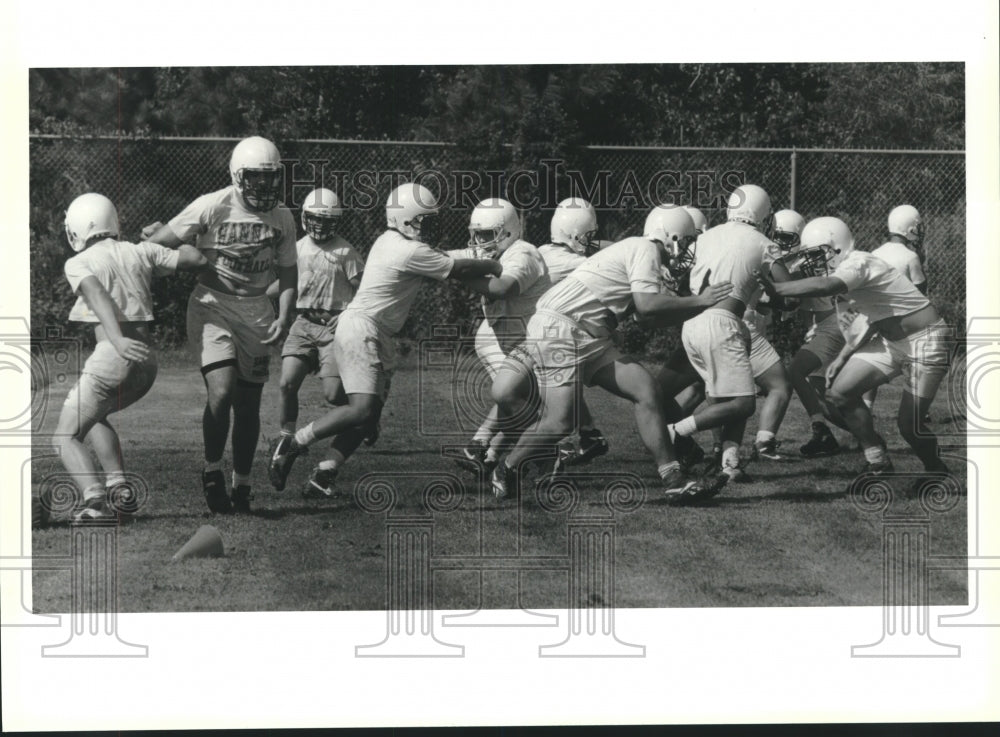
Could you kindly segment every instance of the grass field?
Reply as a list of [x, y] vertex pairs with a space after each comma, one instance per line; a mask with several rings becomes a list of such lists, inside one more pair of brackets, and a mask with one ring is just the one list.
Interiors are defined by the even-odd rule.
[[[322, 443], [297, 462], [284, 493], [271, 490], [266, 478], [267, 444], [277, 433], [277, 376], [265, 387], [261, 439], [253, 471], [254, 513], [249, 516], [213, 516], [206, 509], [200, 487], [203, 387], [197, 370], [183, 355], [166, 355], [154, 388], [141, 402], [112, 419], [122, 438], [127, 470], [143, 475], [152, 491], [137, 519], [121, 527], [118, 546], [119, 611], [378, 610], [386, 605], [387, 514], [363, 511], [353, 499], [354, 484], [368, 473], [393, 474], [401, 497], [393, 519], [422, 514], [422, 491], [430, 479], [454, 474], [468, 486], [456, 510], [434, 515], [434, 556], [567, 555], [567, 514], [543, 510], [533, 492], [526, 492], [520, 506], [480, 496], [470, 477], [442, 454], [442, 446], [466, 441], [468, 418], [454, 409], [452, 373], [444, 368], [418, 372], [414, 355], [396, 375], [377, 446], [361, 449], [340, 473], [341, 498], [327, 501], [305, 500], [298, 494], [313, 464], [323, 456]], [[628, 405], [596, 389], [587, 398], [612, 448], [609, 454], [581, 470], [594, 476], [581, 481], [578, 514], [599, 515], [605, 511], [601, 489], [618, 475], [635, 474], [645, 485], [645, 502], [635, 512], [617, 514], [615, 533], [616, 606], [628, 607], [704, 607], [881, 605], [882, 598], [882, 517], [859, 509], [845, 491], [863, 461], [859, 452], [847, 451], [832, 459], [798, 459], [797, 448], [808, 436], [808, 420], [795, 398], [779, 435], [787, 461], [758, 461], [749, 467], [754, 483], [728, 486], [709, 507], [669, 508], [660, 499], [655, 470], [639, 440]], [[514, 608], [566, 608], [566, 571], [479, 572], [475, 570], [439, 570], [433, 575], [435, 609]], [[952, 510], [932, 515], [930, 554], [958, 556], [966, 554], [966, 504], [964, 498]], [[899, 387], [883, 387], [876, 407], [899, 473], [918, 470], [893, 425]], [[171, 555], [206, 522], [218, 528], [225, 543], [226, 557], [170, 563]], [[69, 573], [35, 572], [34, 607], [41, 611], [69, 611], [71, 590]], [[933, 604], [958, 604], [967, 601], [964, 571], [931, 572], [930, 593]], [[66, 555], [70, 544], [69, 526], [59, 525], [33, 532], [35, 555]], [[308, 378], [301, 394], [300, 425], [318, 415], [324, 406], [318, 381]], [[54, 456], [33, 462], [33, 491], [60, 466]], [[940, 396], [931, 414], [940, 424], [949, 410]], [[906, 500], [894, 511], [911, 514], [920, 508], [915, 500]], [[56, 417], [50, 412], [41, 431], [52, 431]], [[54, 391], [50, 406], [60, 407], [64, 395]], [[843, 445], [851, 444], [848, 436], [837, 431]], [[957, 459], [952, 468], [965, 473]]]

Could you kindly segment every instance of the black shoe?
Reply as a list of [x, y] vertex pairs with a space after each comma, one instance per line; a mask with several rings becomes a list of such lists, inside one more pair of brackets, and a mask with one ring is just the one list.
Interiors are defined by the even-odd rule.
[[77, 524], [117, 522], [118, 516], [108, 503], [104, 495], [96, 496], [84, 501], [83, 506], [74, 513], [73, 518], [73, 522]]
[[675, 456], [681, 465], [681, 468], [684, 473], [692, 473], [696, 466], [704, 461], [706, 457], [704, 450], [696, 443], [692, 437], [677, 435], [674, 441]]
[[203, 471], [202, 476], [203, 490], [206, 501], [210, 510], [214, 513], [226, 514], [231, 512], [231, 503], [226, 488], [225, 477], [221, 470]]
[[271, 459], [268, 471], [270, 483], [278, 491], [282, 491], [285, 487], [288, 475], [296, 458], [300, 455], [308, 453], [308, 447], [298, 446], [292, 435], [281, 435], [279, 439], [273, 444], [270, 453]]
[[250, 507], [250, 502], [252, 498], [251, 489], [250, 485], [239, 485], [233, 489], [231, 497], [232, 507], [233, 512], [239, 514], [249, 514], [251, 510]]
[[326, 499], [334, 497], [336, 493], [334, 486], [338, 473], [338, 469], [325, 469], [317, 467], [312, 472], [308, 482], [301, 493], [303, 497], [309, 499]]
[[884, 461], [875, 463], [866, 462], [864, 466], [859, 472], [859, 474], [864, 474], [880, 476], [890, 475], [894, 472], [894, 468], [890, 458], [886, 457]]
[[826, 424], [822, 422], [812, 422], [812, 435], [811, 439], [800, 447], [800, 454], [807, 458], [829, 456], [834, 455], [839, 452], [840, 447], [836, 439]]
[[674, 472], [663, 482], [669, 486], [665, 491], [668, 504], [672, 506], [693, 506], [698, 505], [716, 496], [726, 484], [729, 479], [722, 473], [694, 480], [689, 477], [683, 479], [683, 473], [676, 477]]
[[580, 432], [580, 437], [579, 450], [565, 459], [567, 466], [581, 465], [588, 463], [592, 460], [608, 453], [609, 449], [609, 445], [606, 439], [598, 429], [587, 431]]
[[493, 495], [498, 500], [503, 500], [509, 498], [517, 498], [519, 494], [517, 475], [516, 471], [508, 467], [505, 462], [501, 462], [494, 469], [490, 477], [490, 484]]
[[461, 456], [456, 459], [461, 466], [475, 470], [478, 470], [480, 466], [484, 464], [487, 453], [489, 449], [489, 443], [482, 440], [473, 439], [466, 446], [461, 449]]
[[780, 455], [777, 450], [779, 443], [774, 437], [766, 441], [755, 441], [751, 457], [751, 460], [756, 460], [762, 458], [769, 460], [778, 461], [783, 460], [783, 456]]

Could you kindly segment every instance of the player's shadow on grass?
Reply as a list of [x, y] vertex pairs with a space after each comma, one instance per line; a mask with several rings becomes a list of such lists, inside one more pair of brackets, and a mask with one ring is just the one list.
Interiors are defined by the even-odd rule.
[[710, 501], [722, 506], [736, 506], [760, 503], [766, 501], [785, 501], [799, 503], [824, 504], [831, 503], [847, 498], [849, 492], [845, 489], [834, 491], [817, 491], [811, 490], [785, 491], [749, 496], [720, 496]]

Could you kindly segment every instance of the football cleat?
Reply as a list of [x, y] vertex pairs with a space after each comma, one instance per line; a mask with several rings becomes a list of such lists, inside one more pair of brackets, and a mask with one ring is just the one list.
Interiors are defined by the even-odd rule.
[[718, 474], [711, 476], [706, 476], [697, 480], [687, 479], [680, 483], [679, 491], [676, 485], [680, 479], [674, 480], [674, 472], [663, 482], [669, 485], [674, 484], [674, 488], [665, 489], [666, 502], [672, 506], [689, 506], [698, 505], [716, 496], [729, 480], [725, 474]]
[[661, 480], [664, 487], [664, 493], [668, 499], [674, 496], [682, 494], [692, 487], [696, 484], [696, 480], [690, 477], [679, 468], [676, 468], [669, 472], [667, 476]]
[[336, 493], [334, 487], [338, 473], [338, 469], [325, 469], [317, 467], [313, 469], [307, 484], [303, 490], [302, 497], [309, 499], [325, 499], [332, 498]]
[[282, 491], [285, 487], [288, 476], [294, 462], [297, 457], [308, 453], [308, 448], [300, 446], [295, 443], [294, 436], [286, 435], [281, 435], [271, 448], [271, 459], [268, 470], [269, 479], [273, 487], [278, 491]]
[[203, 471], [202, 476], [203, 490], [206, 501], [210, 510], [214, 513], [226, 514], [231, 512], [231, 503], [226, 490], [225, 476], [221, 470]]
[[886, 476], [894, 473], [894, 467], [890, 459], [887, 456], [884, 461], [875, 463], [867, 462], [865, 464], [859, 472], [859, 474], [864, 474], [880, 476]]
[[241, 514], [249, 514], [251, 510], [250, 507], [250, 502], [252, 498], [251, 489], [250, 485], [239, 485], [233, 489], [231, 497], [232, 509], [234, 513]]
[[688, 436], [683, 436], [677, 435], [674, 440], [674, 448], [677, 459], [681, 465], [681, 469], [686, 473], [690, 473], [696, 466], [704, 461], [706, 457], [704, 450], [698, 444], [694, 439]]
[[809, 458], [835, 455], [840, 449], [838, 442], [826, 424], [822, 422], [814, 422], [812, 425], [812, 435], [811, 439], [800, 447], [800, 452], [802, 456]]
[[468, 467], [473, 467], [476, 469], [485, 462], [486, 455], [489, 449], [488, 442], [481, 440], [473, 439], [470, 443], [461, 449], [461, 456], [457, 459], [461, 465]]
[[503, 500], [509, 498], [517, 498], [519, 494], [517, 475], [516, 471], [508, 467], [505, 462], [500, 462], [493, 470], [490, 476], [490, 484], [493, 495], [497, 500]]
[[84, 500], [83, 506], [73, 514], [73, 523], [81, 524], [100, 522], [117, 521], [117, 515], [108, 503], [105, 497], [101, 495]]
[[574, 449], [565, 459], [565, 466], [583, 465], [598, 457], [605, 455], [609, 450], [609, 445], [606, 439], [598, 429], [586, 431], [581, 431], [580, 436], [579, 449]]
[[753, 452], [751, 459], [755, 460], [759, 458], [776, 461], [783, 460], [783, 456], [778, 453], [777, 448], [779, 444], [777, 440], [773, 438], [766, 441], [755, 441]]

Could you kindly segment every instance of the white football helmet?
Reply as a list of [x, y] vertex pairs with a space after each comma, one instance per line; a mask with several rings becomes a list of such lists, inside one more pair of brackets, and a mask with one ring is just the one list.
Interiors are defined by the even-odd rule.
[[694, 222], [687, 210], [683, 207], [665, 204], [653, 208], [647, 217], [644, 226], [643, 237], [660, 243], [666, 250], [664, 265], [673, 281], [682, 279], [690, 270], [694, 264], [695, 250], [693, 244], [698, 235]]
[[581, 198], [567, 198], [559, 203], [553, 214], [550, 227], [550, 238], [552, 243], [564, 245], [580, 255], [588, 256], [597, 251], [599, 247], [595, 239], [598, 227], [597, 214], [591, 203]]
[[474, 209], [470, 217], [469, 229], [470, 239], [468, 244], [470, 248], [482, 249], [485, 253], [491, 256], [502, 253], [521, 237], [522, 228], [518, 214], [511, 203], [499, 198], [490, 198], [479, 203]]
[[784, 253], [800, 244], [801, 235], [805, 224], [804, 218], [794, 210], [786, 209], [774, 213], [772, 239]]
[[303, 229], [316, 243], [323, 243], [332, 239], [336, 232], [337, 225], [344, 212], [338, 197], [333, 191], [325, 188], [319, 188], [314, 190], [308, 195], [303, 203], [301, 217]]
[[855, 240], [848, 226], [841, 219], [834, 217], [819, 217], [809, 222], [802, 231], [800, 246], [790, 251], [790, 255], [797, 256], [800, 262], [797, 266], [806, 276], [820, 276], [828, 274], [851, 252], [855, 249]]
[[922, 244], [924, 236], [924, 228], [921, 216], [917, 209], [910, 205], [900, 205], [892, 210], [888, 217], [888, 230], [890, 234], [902, 236], [913, 246], [918, 247]]
[[756, 185], [750, 184], [744, 184], [734, 190], [727, 203], [727, 220], [747, 223], [765, 234], [769, 234], [772, 221], [772, 211], [770, 198], [764, 189]]
[[272, 142], [261, 137], [255, 136], [241, 140], [234, 149], [231, 157], [230, 170], [233, 185], [251, 209], [261, 212], [270, 211], [278, 205], [282, 191], [282, 166], [278, 150]]
[[432, 246], [436, 245], [440, 237], [440, 218], [437, 200], [427, 188], [413, 182], [400, 185], [391, 192], [386, 203], [387, 227], [395, 230], [408, 239], [421, 241]]
[[77, 197], [66, 210], [64, 226], [67, 239], [74, 252], [81, 252], [96, 240], [109, 237], [117, 238], [121, 235], [117, 211], [113, 203], [105, 196], [95, 193], [89, 193]]
[[683, 208], [690, 216], [698, 233], [704, 233], [708, 228], [708, 220], [701, 210], [692, 206], [685, 205]]

